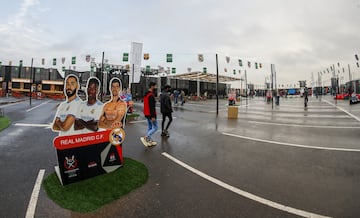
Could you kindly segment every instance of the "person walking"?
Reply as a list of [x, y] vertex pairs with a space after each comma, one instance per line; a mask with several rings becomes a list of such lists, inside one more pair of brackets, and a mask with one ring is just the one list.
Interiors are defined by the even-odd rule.
[[158, 127], [157, 121], [156, 118], [156, 110], [155, 106], [156, 104], [154, 94], [156, 90], [157, 86], [155, 82], [150, 82], [150, 87], [148, 91], [143, 98], [144, 108], [143, 112], [148, 123], [148, 127], [146, 136], [140, 138], [142, 143], [147, 147], [154, 146], [157, 144], [156, 142], [151, 139], [151, 136], [157, 131]]
[[183, 106], [185, 102], [185, 93], [182, 89], [180, 93], [181, 99], [181, 106]]
[[[171, 100], [169, 96], [169, 91], [171, 90], [171, 86], [169, 85], [165, 85], [165, 86], [162, 93], [160, 98], [160, 102], [162, 117], [162, 131], [161, 136], [165, 136], [169, 137], [168, 129], [172, 121], [172, 112], [173, 112], [171, 104]], [[169, 120], [166, 126], [166, 128], [164, 128], [166, 119], [167, 116]]]
[[304, 94], [303, 92], [304, 98], [304, 107], [307, 108], [308, 104], [308, 89], [306, 86], [304, 89]]

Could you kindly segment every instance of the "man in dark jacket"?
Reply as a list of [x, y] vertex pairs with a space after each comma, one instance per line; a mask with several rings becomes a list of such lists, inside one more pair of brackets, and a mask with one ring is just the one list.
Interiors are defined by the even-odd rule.
[[157, 131], [158, 127], [157, 121], [156, 118], [156, 111], [155, 104], [156, 106], [155, 95], [155, 91], [157, 86], [155, 82], [150, 82], [150, 87], [148, 91], [145, 95], [143, 100], [144, 106], [144, 116], [146, 117], [148, 124], [148, 128], [146, 136], [140, 138], [142, 142], [146, 147], [154, 146], [158, 143], [152, 141], [151, 136]]
[[[169, 137], [168, 129], [172, 121], [172, 115], [173, 109], [172, 111], [171, 101], [169, 96], [169, 92], [171, 89], [170, 85], [165, 85], [165, 86], [162, 93], [161, 94], [160, 101], [162, 117], [163, 117], [162, 122], [162, 132], [161, 136], [165, 136]], [[167, 117], [169, 118], [169, 122], [167, 124], [165, 129], [164, 129], [166, 118]]]

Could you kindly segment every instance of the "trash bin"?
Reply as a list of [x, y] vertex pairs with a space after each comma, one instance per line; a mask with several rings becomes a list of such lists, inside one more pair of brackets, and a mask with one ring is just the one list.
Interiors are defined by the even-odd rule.
[[228, 119], [237, 119], [238, 117], [238, 107], [236, 106], [228, 106]]
[[275, 104], [278, 105], [279, 105], [280, 97], [281, 96], [276, 96], [275, 100]]

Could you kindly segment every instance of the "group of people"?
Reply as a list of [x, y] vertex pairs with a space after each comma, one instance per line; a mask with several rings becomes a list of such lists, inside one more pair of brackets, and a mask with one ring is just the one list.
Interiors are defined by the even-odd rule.
[[[90, 77], [87, 82], [87, 86], [86, 91], [87, 99], [82, 101], [77, 94], [80, 87], [78, 77], [74, 75], [70, 75], [65, 78], [64, 92], [66, 96], [66, 100], [59, 105], [52, 126], [52, 130], [59, 132], [59, 136], [71, 135], [87, 133], [117, 128], [123, 128], [123, 119], [127, 112], [127, 104], [121, 97], [121, 92], [122, 88], [121, 81], [117, 78], [110, 79], [110, 87], [111, 99], [104, 104], [97, 98], [100, 91], [100, 81], [95, 77]], [[147, 120], [148, 128], [145, 136], [141, 138], [142, 143], [147, 147], [154, 146], [158, 143], [152, 140], [152, 135], [158, 130], [155, 95], [157, 87], [156, 83], [151, 82], [149, 89], [145, 95], [143, 100], [144, 106], [144, 115]], [[170, 96], [171, 86], [166, 84], [160, 96], [160, 101], [162, 117], [162, 132], [160, 136], [169, 137], [168, 129], [173, 119], [172, 114], [173, 111]], [[168, 120], [166, 125], [167, 118]]]
[[65, 80], [64, 91], [67, 99], [59, 105], [54, 119], [52, 128], [54, 131], [58, 131], [60, 136], [86, 133], [109, 129], [118, 128], [123, 127], [123, 119], [127, 111], [127, 105], [120, 97], [120, 92], [122, 89], [121, 81], [117, 78], [111, 79], [110, 84], [111, 99], [104, 104], [96, 98], [99, 94], [100, 88], [100, 81], [95, 77], [90, 77], [87, 82], [87, 86], [86, 91], [87, 99], [83, 102], [77, 94], [80, 87], [78, 77], [74, 75], [68, 75]]
[[[149, 89], [145, 95], [143, 100], [144, 106], [144, 110], [143, 110], [145, 118], [147, 119], [148, 127], [146, 135], [140, 138], [142, 142], [146, 147], [154, 146], [158, 143], [152, 140], [152, 136], [158, 129], [157, 117], [156, 112], [156, 104], [155, 95], [157, 87], [157, 84], [151, 81]], [[162, 132], [160, 136], [169, 137], [168, 129], [172, 121], [172, 105], [169, 92], [170, 94], [171, 86], [166, 84], [160, 96], [160, 110], [162, 114]], [[167, 117], [169, 122], [165, 125]]]
[[178, 105], [178, 102], [180, 102], [181, 106], [183, 106], [185, 102], [185, 92], [183, 90], [179, 91], [176, 88], [173, 93], [174, 99], [174, 105]]

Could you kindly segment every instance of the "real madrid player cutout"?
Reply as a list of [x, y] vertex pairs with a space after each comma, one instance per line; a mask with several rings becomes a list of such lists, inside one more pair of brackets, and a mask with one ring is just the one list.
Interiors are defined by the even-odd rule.
[[100, 81], [95, 77], [90, 77], [87, 82], [86, 90], [87, 99], [81, 103], [75, 122], [74, 128], [77, 134], [94, 132], [98, 130], [98, 124], [103, 108], [103, 102], [99, 101], [97, 97], [99, 93], [100, 87]]
[[77, 92], [79, 88], [79, 81], [77, 75], [70, 74], [65, 78], [64, 91], [66, 97], [66, 101], [62, 102], [57, 109], [57, 111], [53, 122], [52, 131], [58, 131], [60, 136], [76, 134], [75, 132], [74, 125], [75, 119], [78, 112], [79, 107], [82, 101], [78, 96]]
[[120, 98], [120, 92], [122, 89], [121, 81], [117, 78], [113, 77], [110, 81], [110, 87], [111, 99], [107, 102], [105, 104], [99, 120], [99, 126], [100, 128], [109, 129], [120, 128], [124, 125], [122, 125], [122, 121], [127, 111], [127, 106], [125, 102]]

